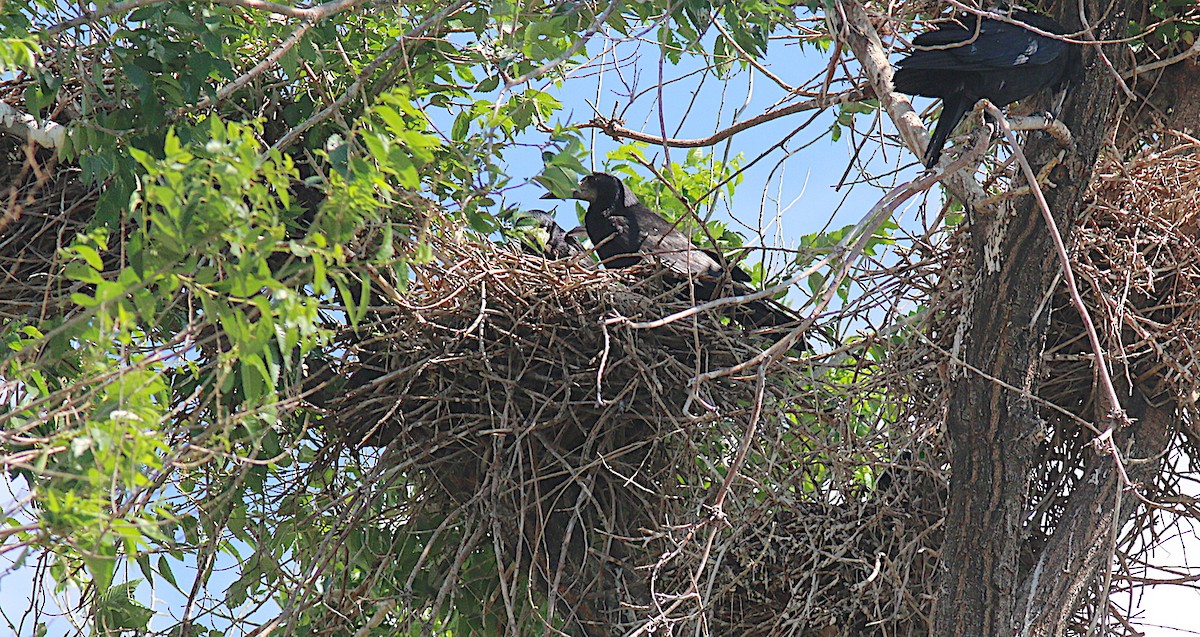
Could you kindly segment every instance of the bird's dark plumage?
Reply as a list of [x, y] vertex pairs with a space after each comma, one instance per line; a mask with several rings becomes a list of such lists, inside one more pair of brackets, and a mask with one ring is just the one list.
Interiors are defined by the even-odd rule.
[[541, 256], [547, 259], [560, 259], [572, 257], [586, 252], [586, 248], [573, 236], [561, 227], [549, 212], [541, 210], [520, 211], [514, 215], [514, 229], [518, 236], [522, 248], [526, 253]]
[[[753, 290], [744, 284], [752, 279], [743, 269], [733, 266], [727, 271], [716, 252], [701, 249], [671, 223], [641, 203], [619, 178], [607, 173], [592, 173], [582, 179], [571, 197], [589, 202], [584, 222], [588, 235], [605, 266], [609, 268], [626, 268], [640, 263], [645, 255], [652, 255], [674, 273], [688, 277], [698, 298], [705, 301], [718, 297], [723, 281], [732, 284], [735, 293], [744, 294]], [[797, 321], [797, 317], [784, 307], [767, 299], [747, 304], [733, 318], [743, 325], [754, 328], [779, 326]]]
[[[969, 14], [917, 36], [912, 42], [918, 49], [899, 62], [894, 78], [895, 89], [901, 93], [942, 98], [942, 110], [924, 157], [926, 167], [936, 166], [945, 142], [966, 113], [981, 99], [986, 99], [1001, 107], [1030, 96], [1046, 88], [1061, 89], [1067, 84], [1079, 63], [1079, 46], [1032, 32], [1018, 24]], [[1048, 33], [1067, 34], [1067, 30], [1049, 17], [1037, 13], [1013, 9], [1010, 19]]]

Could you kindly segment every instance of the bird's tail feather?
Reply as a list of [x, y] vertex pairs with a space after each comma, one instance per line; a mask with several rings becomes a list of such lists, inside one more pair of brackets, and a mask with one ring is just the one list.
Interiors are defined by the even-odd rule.
[[924, 164], [927, 168], [931, 168], [937, 164], [940, 158], [941, 152], [946, 142], [965, 114], [969, 106], [966, 99], [960, 96], [956, 96], [943, 99], [942, 112], [939, 117], [924, 156]]

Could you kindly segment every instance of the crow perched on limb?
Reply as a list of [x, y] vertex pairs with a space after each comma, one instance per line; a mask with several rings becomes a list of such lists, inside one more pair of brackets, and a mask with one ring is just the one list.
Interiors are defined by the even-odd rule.
[[[724, 280], [729, 279], [735, 294], [749, 294], [754, 290], [746, 284], [752, 278], [743, 270], [735, 266], [727, 270], [721, 265], [719, 254], [698, 247], [671, 223], [641, 203], [619, 178], [607, 173], [593, 173], [584, 177], [571, 197], [589, 202], [584, 222], [589, 238], [607, 268], [626, 268], [640, 263], [645, 255], [654, 257], [674, 273], [689, 278], [698, 300], [707, 301], [720, 297], [719, 290]], [[799, 317], [780, 304], [764, 299], [745, 304], [730, 317], [748, 328], [776, 327], [799, 322]], [[551, 193], [542, 198], [557, 198]]]
[[569, 258], [586, 252], [586, 248], [570, 233], [564, 230], [556, 221], [555, 217], [547, 211], [540, 210], [519, 211], [513, 215], [514, 229], [522, 248], [526, 253], [543, 257], [550, 260]]
[[[981, 98], [1001, 107], [1030, 96], [1046, 88], [1063, 89], [1077, 72], [1080, 61], [1080, 46], [1034, 33], [1017, 24], [969, 14], [919, 35], [913, 40], [916, 50], [899, 62], [893, 85], [898, 92], [942, 99], [942, 111], [924, 156], [924, 166], [931, 168], [937, 164], [944, 144], [963, 117]], [[1008, 16], [1014, 21], [1025, 24], [1047, 33], [1065, 34], [1069, 31], [1047, 16], [1014, 8]]]

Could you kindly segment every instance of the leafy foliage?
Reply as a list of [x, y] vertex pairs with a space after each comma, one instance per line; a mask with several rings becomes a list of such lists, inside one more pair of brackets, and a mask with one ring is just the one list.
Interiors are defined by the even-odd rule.
[[[523, 176], [562, 196], [596, 163], [583, 129], [563, 123], [564, 92], [606, 64], [636, 77], [617, 47], [647, 42], [659, 60], [722, 82], [749, 71], [806, 19], [802, 47], [832, 50], [817, 2], [658, 0], [611, 5], [578, 1], [338, 3], [280, 7], [245, 1], [97, 3], [88, 11], [50, 0], [0, 2], [0, 69], [15, 87], [4, 96], [37, 119], [66, 125], [70, 133], [59, 149], [13, 153], [36, 193], [53, 181], [44, 172], [68, 173], [74, 199], [26, 197], [0, 220], [2, 231], [19, 216], [76, 220], [32, 279], [50, 281], [33, 300], [5, 304], [0, 331], [7, 352], [0, 360], [0, 452], [19, 499], [0, 528], [0, 553], [38, 562], [90, 634], [223, 634], [250, 630], [277, 616], [301, 634], [337, 634], [352, 606], [369, 598], [379, 611], [363, 634], [384, 634], [402, 619], [448, 636], [575, 630], [531, 589], [506, 589], [506, 559], [497, 538], [473, 537], [444, 516], [404, 514], [433, 480], [392, 457], [337, 447], [312, 379], [338, 365], [369, 367], [355, 349], [407, 302], [406, 287], [450, 257], [436, 247], [443, 236], [491, 237], [517, 205], [507, 197]], [[756, 158], [695, 148], [658, 159], [655, 146], [629, 141], [598, 162], [702, 244], [740, 261], [753, 243], [732, 223], [734, 196]], [[849, 422], [835, 437], [867, 437], [901, 418], [900, 397], [875, 389], [852, 398], [833, 389], [868, 381], [887, 362], [889, 341], [881, 339], [811, 377], [820, 403]], [[747, 460], [770, 478], [754, 495], [764, 503], [772, 486], [793, 494], [816, 494], [835, 476], [810, 434], [829, 425], [806, 412], [789, 413], [780, 440], [812, 460], [795, 482], [759, 448]], [[851, 227], [805, 235], [780, 269], [741, 260], [757, 286], [781, 280], [834, 253]], [[1169, 55], [1194, 40], [1194, 16], [1176, 0], [1150, 5], [1160, 24], [1146, 43]], [[711, 475], [685, 488], [708, 492], [728, 474], [740, 440], [714, 436], [697, 451], [696, 466]], [[876, 101], [838, 105], [827, 130], [834, 141], [880, 112]], [[862, 284], [815, 269], [806, 281], [811, 294], [831, 287], [848, 306]], [[889, 222], [867, 242], [866, 256], [882, 258], [901, 230]], [[516, 600], [536, 610], [516, 619], [499, 600]], [[854, 480], [872, 481], [864, 457]], [[169, 615], [154, 607], [151, 596], [168, 599]], [[397, 619], [401, 600], [414, 615]], [[635, 93], [637, 77], [618, 89]]]
[[[144, 631], [161, 621], [142, 601], [147, 586], [167, 585], [188, 598], [209, 586], [226, 587], [223, 604], [229, 611], [280, 592], [281, 583], [324, 562], [305, 548], [319, 542], [348, 515], [338, 494], [366, 476], [312, 474], [310, 489], [279, 496], [287, 475], [316, 461], [321, 440], [309, 432], [310, 412], [298, 406], [308, 369], [329, 346], [338, 326], [363, 321], [373, 300], [405, 286], [415, 266], [433, 261], [429, 233], [495, 230], [500, 194], [509, 184], [507, 159], [535, 129], [545, 129], [562, 104], [550, 93], [516, 78], [556, 77], [589, 57], [578, 34], [596, 30], [598, 15], [587, 2], [460, 4], [453, 11], [438, 1], [334, 10], [308, 22], [241, 3], [151, 2], [128, 11], [104, 2], [82, 18], [54, 3], [17, 1], [0, 8], [0, 70], [26, 73], [23, 106], [37, 117], [66, 118], [70, 131], [58, 158], [78, 166], [80, 181], [102, 191], [84, 231], [63, 241], [55, 312], [6, 319], [4, 449], [9, 473], [33, 500], [23, 517], [7, 521], [19, 543], [42, 553], [57, 585], [78, 589], [95, 633]], [[673, 61], [707, 48], [700, 40], [718, 14], [740, 48], [761, 55], [772, 27], [791, 13], [773, 2], [718, 9], [705, 3], [639, 3], [607, 15], [607, 28], [624, 35], [654, 27]], [[664, 176], [687, 205], [632, 167], [645, 150], [632, 146], [611, 157], [615, 169], [673, 217], [684, 217], [731, 196], [739, 180], [735, 168], [696, 150]], [[432, 533], [436, 520], [408, 520], [395, 529], [353, 527], [325, 585], [354, 588], [377, 566], [370, 556], [387, 551], [406, 573], [428, 554], [463, 541], [452, 533]], [[467, 583], [452, 612], [435, 620], [442, 631], [466, 634], [494, 630], [504, 619], [492, 605], [496, 555], [481, 549], [461, 564]], [[580, 131], [558, 127], [544, 143], [543, 185], [562, 192], [586, 172]], [[437, 558], [428, 564], [428, 580], [374, 582], [378, 595], [436, 595], [447, 566]], [[740, 245], [741, 237], [716, 220], [696, 232], [727, 248]], [[384, 511], [411, 495], [384, 493], [374, 506]], [[235, 567], [233, 580], [215, 577], [217, 563]], [[314, 627], [322, 620], [315, 614], [298, 625]], [[233, 619], [208, 624], [220, 633]], [[142, 577], [127, 576], [134, 562]]]

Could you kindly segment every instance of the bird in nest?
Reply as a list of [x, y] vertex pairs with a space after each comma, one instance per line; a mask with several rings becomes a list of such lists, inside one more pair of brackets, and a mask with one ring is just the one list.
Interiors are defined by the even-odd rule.
[[[695, 297], [702, 302], [723, 296], [719, 293], [728, 288], [738, 295], [752, 293], [749, 274], [738, 266], [723, 264], [719, 254], [699, 247], [671, 222], [641, 203], [634, 192], [617, 177], [608, 173], [596, 172], [584, 177], [569, 197], [589, 202], [583, 223], [589, 238], [605, 267], [615, 269], [626, 268], [642, 263], [646, 257], [655, 259], [678, 278], [686, 278], [691, 284]], [[751, 329], [778, 327], [798, 323], [800, 319], [793, 311], [770, 299], [759, 299], [738, 307], [730, 317], [740, 324]], [[543, 199], [560, 198], [550, 192]]]
[[576, 236], [578, 228], [569, 232], [562, 228], [550, 212], [542, 210], [528, 210], [515, 212], [511, 217], [513, 226], [509, 234], [516, 238], [524, 252], [551, 260], [570, 258], [584, 253], [588, 251]]

